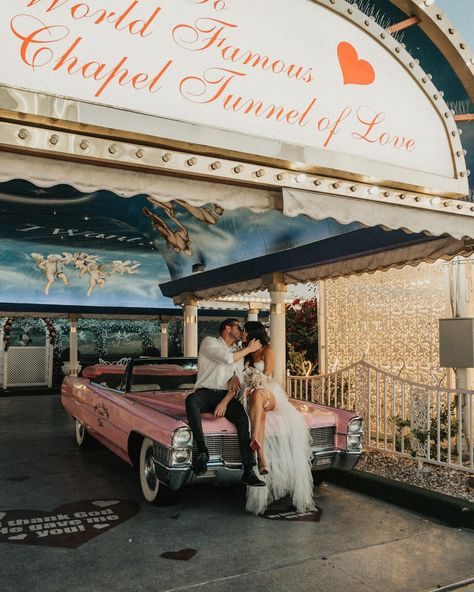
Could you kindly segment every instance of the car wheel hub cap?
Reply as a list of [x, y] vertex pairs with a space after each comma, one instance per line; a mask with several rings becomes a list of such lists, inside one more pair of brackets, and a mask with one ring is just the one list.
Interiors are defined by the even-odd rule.
[[157, 480], [153, 458], [152, 449], [147, 449], [145, 457], [144, 470], [144, 474], [146, 481], [148, 485], [151, 490], [156, 490]]

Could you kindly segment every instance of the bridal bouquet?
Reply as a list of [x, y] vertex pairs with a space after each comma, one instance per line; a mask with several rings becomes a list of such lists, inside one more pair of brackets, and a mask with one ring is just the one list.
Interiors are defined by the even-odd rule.
[[244, 371], [244, 378], [245, 386], [253, 390], [261, 390], [266, 382], [266, 376], [261, 372], [252, 366], [247, 366]]

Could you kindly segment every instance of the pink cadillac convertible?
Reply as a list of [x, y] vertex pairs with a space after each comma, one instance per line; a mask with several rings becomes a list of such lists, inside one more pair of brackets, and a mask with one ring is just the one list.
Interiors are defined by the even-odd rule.
[[[241, 480], [241, 459], [235, 426], [224, 418], [216, 418], [211, 414], [203, 414], [203, 427], [210, 456], [207, 473], [196, 476], [192, 469], [193, 441], [185, 410], [185, 398], [193, 390], [196, 377], [196, 358], [129, 359], [128, 365], [94, 365], [84, 369], [82, 377], [65, 377], [61, 392], [61, 402], [66, 411], [75, 420], [75, 436], [78, 445], [84, 447], [96, 439], [127, 462], [138, 468], [142, 492], [147, 501], [165, 504], [171, 502], [180, 488], [193, 481], [213, 479], [222, 481]], [[362, 443], [362, 419], [351, 412], [294, 400], [290, 400], [305, 417], [312, 437], [313, 469], [316, 482], [322, 471], [331, 468], [352, 469], [360, 458]]]

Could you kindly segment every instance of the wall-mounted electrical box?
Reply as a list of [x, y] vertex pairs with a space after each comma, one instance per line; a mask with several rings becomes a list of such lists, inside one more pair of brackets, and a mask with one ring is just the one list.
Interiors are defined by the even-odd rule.
[[449, 319], [439, 319], [440, 367], [464, 368], [474, 368], [474, 318], [451, 318]]

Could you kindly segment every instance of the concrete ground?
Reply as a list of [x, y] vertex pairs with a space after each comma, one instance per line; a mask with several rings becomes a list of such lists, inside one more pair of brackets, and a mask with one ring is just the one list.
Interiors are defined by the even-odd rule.
[[[176, 506], [156, 507], [143, 502], [136, 474], [133, 469], [102, 447], [86, 451], [77, 449], [73, 437], [73, 425], [60, 406], [58, 396], [0, 397], [0, 516], [11, 510], [40, 510], [52, 512], [59, 506], [83, 500], [130, 500], [139, 503], [138, 512], [127, 521], [74, 549], [0, 542], [0, 584], [2, 592], [136, 592], [164, 592], [179, 591], [229, 592], [247, 590], [251, 592], [308, 591], [331, 592], [423, 592], [472, 578], [474, 574], [474, 532], [446, 526], [414, 513], [333, 485], [322, 486], [316, 496], [316, 503], [323, 511], [320, 522], [296, 522], [274, 521], [244, 513], [244, 486], [221, 488], [203, 484], [186, 488]], [[187, 561], [162, 558], [161, 553], [193, 548], [197, 553]]]

